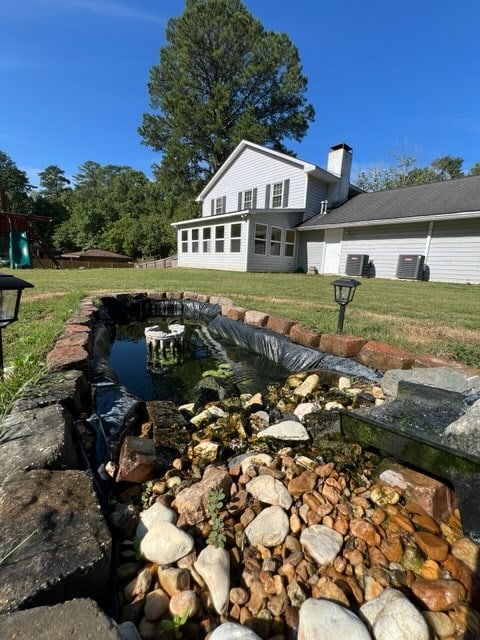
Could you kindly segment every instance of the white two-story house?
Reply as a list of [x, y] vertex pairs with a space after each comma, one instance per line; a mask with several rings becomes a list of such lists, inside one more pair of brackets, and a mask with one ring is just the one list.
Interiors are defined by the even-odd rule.
[[[196, 199], [202, 204], [202, 217], [174, 223], [178, 234], [178, 266], [242, 271], [275, 272], [295, 271], [306, 259], [301, 253], [297, 226], [324, 209], [341, 203], [360, 191], [350, 184], [351, 148], [343, 144], [331, 148], [326, 171], [315, 165], [244, 140], [236, 148]], [[336, 272], [339, 266], [333, 263], [330, 268], [327, 261], [325, 272]], [[331, 234], [333, 241], [338, 238], [338, 230]]]
[[178, 266], [255, 272], [285, 272], [315, 270], [321, 274], [337, 275], [341, 274], [440, 281], [480, 283], [480, 175], [365, 194], [350, 183], [352, 151], [345, 143], [332, 147], [328, 154], [327, 169], [244, 140], [236, 148], [196, 199], [202, 204], [202, 217], [175, 223], [178, 241]]

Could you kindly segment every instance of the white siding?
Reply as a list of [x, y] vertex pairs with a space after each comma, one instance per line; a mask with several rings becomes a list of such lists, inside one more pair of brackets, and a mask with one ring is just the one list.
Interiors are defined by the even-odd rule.
[[328, 193], [328, 185], [321, 181], [310, 176], [308, 179], [308, 187], [305, 210], [304, 220], [305, 220], [321, 212], [321, 202], [328, 199], [327, 195]]
[[305, 182], [306, 178], [303, 169], [294, 163], [275, 158], [266, 153], [250, 148], [245, 148], [232, 165], [205, 196], [202, 208], [202, 217], [211, 216], [211, 203], [212, 199], [226, 196], [226, 213], [238, 211], [238, 192], [257, 188], [257, 208], [265, 208], [266, 185], [271, 183], [289, 180], [289, 187], [288, 208], [305, 208]]
[[311, 265], [316, 267], [320, 274], [323, 262], [324, 244], [324, 230], [315, 230], [299, 234], [298, 266], [302, 268], [306, 272]]
[[[246, 263], [247, 245], [246, 240], [247, 236], [248, 222], [237, 219], [231, 220], [216, 224], [214, 219], [211, 220], [212, 224], [205, 224], [205, 221], [200, 222], [200, 219], [196, 219], [188, 229], [184, 227], [177, 232], [178, 261], [178, 267], [186, 267], [238, 271], [246, 271]], [[241, 239], [240, 252], [230, 252], [231, 225], [241, 223]], [[224, 249], [223, 253], [215, 251], [215, 227], [224, 225]], [[210, 251], [205, 253], [203, 250], [202, 230], [206, 227], [211, 228]], [[192, 228], [199, 228], [199, 253], [192, 253], [191, 249], [192, 245]], [[182, 240], [181, 242], [182, 230], [188, 230], [189, 244], [187, 253], [182, 253]]]
[[395, 278], [399, 254], [407, 254], [424, 255], [428, 230], [428, 223], [420, 223], [416, 224], [408, 224], [345, 229], [343, 239], [340, 260], [340, 272], [345, 273], [347, 254], [367, 254], [373, 264], [375, 276], [381, 278]]
[[[248, 257], [248, 263], [247, 270], [250, 272], [294, 272], [297, 266], [297, 260], [296, 256], [298, 251], [299, 232], [296, 233], [295, 250], [293, 257], [284, 256], [285, 231], [288, 229], [292, 230], [295, 225], [299, 223], [299, 214], [278, 213], [278, 217], [276, 214], [256, 214], [249, 219], [249, 245], [250, 249]], [[255, 224], [262, 224], [267, 226], [267, 232], [266, 255], [258, 255], [254, 253], [255, 241]], [[272, 226], [282, 229], [281, 256], [270, 255], [270, 245], [269, 241]]]
[[439, 222], [434, 223], [429, 254], [426, 262], [428, 266], [430, 280], [435, 281], [480, 283], [480, 220], [465, 221]]

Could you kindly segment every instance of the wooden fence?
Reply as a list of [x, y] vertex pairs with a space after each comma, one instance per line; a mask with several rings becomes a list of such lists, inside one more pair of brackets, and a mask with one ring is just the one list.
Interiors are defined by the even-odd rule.
[[81, 260], [83, 261], [58, 259], [56, 264], [52, 259], [38, 258], [34, 257], [33, 260], [33, 267], [36, 267], [48, 269], [52, 268], [73, 269], [109, 268], [132, 268], [135, 266], [133, 263], [111, 262], [103, 260]]
[[147, 268], [155, 269], [177, 267], [177, 256], [172, 256], [163, 259], [147, 261], [142, 263], [136, 263], [135, 266], [137, 268], [149, 269]]

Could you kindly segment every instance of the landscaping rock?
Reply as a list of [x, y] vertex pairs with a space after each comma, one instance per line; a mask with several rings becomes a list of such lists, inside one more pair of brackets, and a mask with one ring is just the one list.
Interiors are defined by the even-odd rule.
[[[93, 600], [85, 598], [86, 599], [75, 599], [58, 605], [37, 607], [0, 616], [0, 635], [5, 640], [123, 640], [127, 637], [121, 633], [121, 629], [105, 614]], [[136, 636], [127, 636], [131, 639]]]
[[287, 441], [308, 441], [310, 438], [307, 431], [301, 423], [293, 420], [285, 420], [275, 424], [261, 431], [257, 435], [258, 439], [268, 439], [268, 438]]
[[455, 392], [462, 393], [471, 389], [476, 389], [480, 390], [480, 376], [470, 375], [464, 371], [450, 367], [436, 367], [434, 368], [422, 369], [416, 368], [408, 370], [400, 369], [391, 369], [386, 371], [380, 383], [385, 395], [392, 397], [393, 399], [397, 397], [398, 387], [399, 382], [405, 381], [424, 385]]
[[18, 472], [5, 479], [0, 487], [0, 557], [7, 555], [16, 545], [20, 547], [2, 563], [0, 587], [0, 612], [7, 612], [27, 607], [56, 603], [70, 598], [83, 597], [104, 598], [110, 571], [111, 549], [110, 533], [101, 513], [91, 482], [84, 472], [76, 471], [58, 471], [34, 470], [29, 472]]
[[375, 640], [419, 640], [429, 640], [430, 636], [428, 627], [422, 615], [401, 591], [387, 588], [376, 598], [364, 604], [360, 609], [360, 615], [367, 620], [373, 632]]
[[322, 640], [333, 637], [333, 636], [342, 640], [371, 640], [370, 633], [365, 625], [354, 613], [342, 606], [332, 601], [309, 598], [301, 605], [299, 616], [298, 640]]
[[161, 565], [166, 565], [175, 562], [190, 553], [194, 547], [194, 540], [189, 534], [173, 524], [167, 521], [158, 523], [148, 531], [141, 541], [140, 546], [140, 550], [146, 559]]
[[4, 476], [20, 470], [77, 468], [79, 464], [75, 447], [73, 441], [73, 419], [70, 413], [59, 404], [12, 413], [3, 420], [0, 426], [1, 437], [0, 456], [0, 467]]
[[56, 404], [60, 404], [73, 415], [79, 415], [88, 410], [90, 403], [90, 390], [84, 372], [73, 370], [61, 372], [51, 376], [29, 389], [28, 395], [17, 400], [12, 407], [12, 412], [20, 412]]

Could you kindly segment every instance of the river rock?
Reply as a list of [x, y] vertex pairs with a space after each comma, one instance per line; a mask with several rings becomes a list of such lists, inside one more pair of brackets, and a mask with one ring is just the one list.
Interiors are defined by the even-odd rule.
[[193, 564], [195, 569], [205, 582], [210, 592], [213, 605], [218, 614], [222, 615], [228, 607], [230, 590], [230, 559], [228, 550], [208, 545], [199, 553], [197, 561]]
[[360, 615], [367, 620], [373, 632], [375, 640], [413, 640], [429, 640], [430, 636], [428, 627], [422, 615], [401, 591], [387, 588], [377, 597], [361, 606]]
[[268, 454], [259, 452], [245, 452], [247, 453], [240, 454], [230, 459], [228, 463], [228, 467], [231, 468], [240, 465], [243, 474], [245, 473], [249, 466], [254, 465], [258, 465], [265, 466], [269, 467], [273, 461], [273, 457]]
[[263, 509], [245, 529], [245, 534], [252, 545], [261, 545], [267, 547], [272, 547], [283, 543], [289, 531], [289, 519], [285, 511], [280, 506], [274, 506]]
[[174, 510], [159, 502], [155, 502], [152, 506], [140, 513], [139, 521], [137, 526], [135, 536], [142, 539], [148, 531], [159, 523], [164, 522], [169, 522], [175, 524], [177, 519], [177, 514]]
[[229, 494], [232, 480], [226, 469], [212, 466], [205, 470], [202, 480], [189, 487], [179, 492], [172, 504], [179, 514], [178, 524], [181, 526], [185, 524], [193, 525], [209, 519], [208, 500], [210, 492], [222, 489], [227, 497]]
[[230, 622], [227, 622], [222, 624], [213, 631], [209, 637], [210, 640], [262, 640], [262, 638], [249, 628], [239, 624]]
[[190, 535], [170, 522], [159, 522], [147, 532], [141, 541], [140, 546], [140, 550], [146, 559], [157, 564], [166, 565], [173, 563], [190, 553], [194, 547], [194, 540]]
[[299, 422], [292, 420], [286, 420], [275, 424], [261, 431], [257, 435], [257, 439], [268, 439], [268, 438], [287, 441], [288, 442], [292, 442], [296, 441], [303, 442], [308, 441], [310, 438], [304, 426]]
[[262, 475], [254, 478], [246, 484], [246, 489], [248, 493], [261, 502], [274, 506], [279, 506], [286, 510], [290, 509], [292, 502], [292, 497], [282, 482], [268, 475]]
[[326, 600], [309, 598], [302, 605], [299, 613], [298, 640], [320, 640], [329, 639], [334, 637], [344, 640], [371, 640], [370, 634], [364, 623], [351, 611], [332, 601]]
[[428, 609], [432, 611], [446, 611], [464, 599], [466, 594], [465, 588], [459, 581], [443, 579], [435, 580], [428, 580], [418, 579], [411, 586], [412, 591], [419, 601]]
[[343, 545], [343, 536], [336, 531], [324, 525], [319, 524], [315, 524], [303, 530], [300, 537], [300, 542], [305, 551], [321, 566], [331, 564], [340, 551]]

